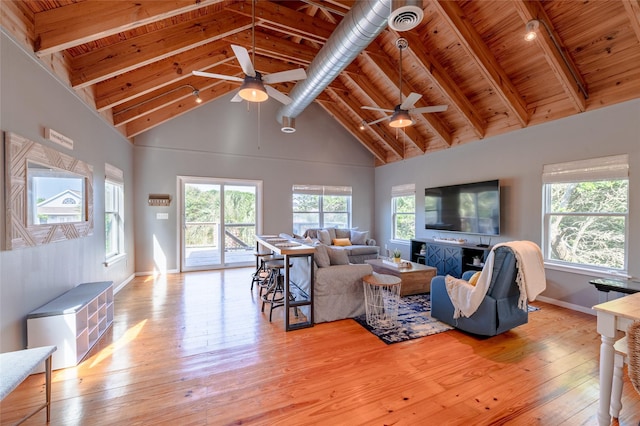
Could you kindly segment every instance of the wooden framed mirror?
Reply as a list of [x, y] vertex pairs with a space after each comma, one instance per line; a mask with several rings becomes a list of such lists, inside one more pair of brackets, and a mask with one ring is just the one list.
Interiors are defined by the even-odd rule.
[[29, 247], [91, 235], [93, 231], [93, 169], [91, 165], [56, 150], [30, 140], [8, 131], [5, 135], [5, 150], [6, 238], [5, 245], [7, 250]]

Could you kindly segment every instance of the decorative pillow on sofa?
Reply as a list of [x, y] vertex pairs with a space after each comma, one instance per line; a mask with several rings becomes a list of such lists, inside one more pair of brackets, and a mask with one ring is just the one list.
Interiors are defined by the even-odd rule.
[[323, 268], [328, 267], [331, 265], [328, 251], [329, 247], [318, 242], [315, 246], [314, 260], [318, 268]]
[[332, 239], [328, 230], [323, 229], [317, 231], [317, 236], [321, 243], [327, 245], [327, 246], [332, 244]]
[[368, 231], [362, 231], [353, 230], [353, 228], [350, 232], [350, 240], [353, 245], [366, 245], [366, 241], [368, 238]]
[[349, 238], [337, 238], [333, 240], [333, 245], [336, 246], [348, 246], [352, 245], [351, 240], [350, 242]]
[[349, 261], [347, 252], [343, 249], [337, 248], [327, 247], [328, 254], [330, 261], [330, 265], [348, 265]]
[[481, 271], [478, 271], [471, 276], [468, 282], [469, 282], [470, 285], [474, 286], [476, 285], [481, 273]]

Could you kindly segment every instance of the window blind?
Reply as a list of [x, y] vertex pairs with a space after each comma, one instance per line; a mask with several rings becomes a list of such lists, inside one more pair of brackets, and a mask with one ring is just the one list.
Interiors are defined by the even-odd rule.
[[350, 196], [352, 193], [352, 188], [349, 186], [334, 186], [312, 185], [294, 185], [292, 190], [294, 194], [326, 195], [346, 196]]
[[108, 163], [105, 163], [105, 179], [113, 183], [120, 184], [124, 184], [123, 171], [116, 167]]
[[542, 177], [543, 183], [559, 183], [589, 181], [616, 179], [624, 179], [628, 178], [629, 167], [627, 154], [573, 161], [569, 162], [544, 165]]
[[404, 185], [400, 185], [392, 186], [391, 192], [391, 196], [393, 197], [406, 196], [415, 195], [415, 184], [402, 184]]

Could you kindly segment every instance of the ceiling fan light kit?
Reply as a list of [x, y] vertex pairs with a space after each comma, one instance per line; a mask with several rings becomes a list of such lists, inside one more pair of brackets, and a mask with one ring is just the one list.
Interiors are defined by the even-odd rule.
[[256, 72], [256, 76], [252, 77], [248, 75], [245, 77], [244, 81], [239, 90], [238, 95], [243, 99], [250, 102], [262, 102], [266, 101], [269, 97], [267, 93], [266, 89], [262, 81], [260, 73]]
[[414, 124], [415, 122], [407, 111], [403, 110], [396, 106], [396, 109], [392, 115], [389, 125], [393, 128], [402, 128], [410, 126]]

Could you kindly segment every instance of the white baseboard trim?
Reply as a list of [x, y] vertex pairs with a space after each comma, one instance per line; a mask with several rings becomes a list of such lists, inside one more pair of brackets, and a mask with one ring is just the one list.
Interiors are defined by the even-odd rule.
[[135, 274], [132, 274], [126, 279], [122, 282], [116, 287], [114, 289], [114, 294], [116, 294], [132, 281], [135, 277]]
[[136, 271], [135, 276], [147, 276], [160, 275], [171, 274], [175, 274], [179, 273], [179, 270], [175, 269], [171, 269], [173, 270], [169, 270], [162, 272], [155, 271], [137, 272]]
[[594, 310], [580, 305], [577, 305], [549, 298], [543, 296], [539, 296], [535, 299], [547, 303], [565, 308], [577, 311], [595, 316], [596, 314]]

